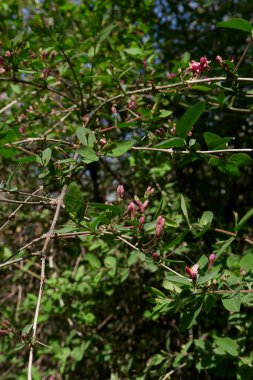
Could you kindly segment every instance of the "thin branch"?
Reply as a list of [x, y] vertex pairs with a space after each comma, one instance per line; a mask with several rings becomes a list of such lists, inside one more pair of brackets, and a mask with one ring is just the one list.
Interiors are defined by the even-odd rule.
[[16, 78], [5, 78], [1, 77], [0, 80], [1, 81], [5, 81], [10, 82], [19, 83], [32, 86], [38, 88], [42, 90], [46, 90], [56, 94], [71, 101], [74, 105], [75, 104], [77, 103], [71, 98], [68, 95], [64, 94], [61, 92], [45, 85], [43, 85], [33, 82]]
[[242, 55], [235, 68], [234, 73], [236, 73], [236, 72], [243, 61], [253, 41], [253, 36], [252, 36], [249, 42], [249, 43], [245, 49]]
[[42, 187], [38, 187], [40, 188], [36, 190], [33, 194], [29, 195], [27, 199], [22, 202], [22, 204], [15, 209], [9, 216], [7, 221], [0, 227], [0, 231], [4, 229], [15, 217], [15, 216], [17, 213], [21, 208], [24, 204], [30, 200], [32, 196], [35, 196], [37, 192], [41, 191], [44, 188]]
[[33, 325], [33, 332], [30, 349], [29, 355], [28, 372], [28, 380], [32, 380], [32, 367], [34, 351], [34, 347], [36, 342], [37, 330], [38, 320], [42, 297], [44, 286], [45, 276], [46, 254], [47, 249], [50, 241], [50, 235], [52, 235], [59, 216], [61, 207], [62, 207], [63, 201], [67, 188], [67, 184], [65, 184], [62, 189], [61, 193], [58, 198], [58, 203], [56, 209], [55, 214], [45, 241], [41, 253], [41, 275], [39, 291], [37, 301]]
[[167, 153], [172, 154], [189, 154], [193, 153], [204, 154], [208, 154], [225, 153], [244, 152], [253, 152], [253, 148], [231, 149], [209, 150], [205, 151], [196, 151], [192, 152], [187, 150], [182, 151], [178, 150], [173, 150], [172, 148], [164, 149], [160, 148], [144, 147], [133, 147], [130, 149], [135, 150], [154, 151]]
[[11, 200], [13, 199], [0, 198], [0, 203], [3, 202], [17, 204], [25, 205], [23, 204], [32, 205], [52, 204], [54, 204], [50, 201], [47, 202], [42, 200], [40, 201], [27, 201], [23, 200], [25, 201]]
[[51, 138], [42, 137], [40, 138], [28, 138], [23, 140], [12, 142], [12, 145], [16, 145], [24, 143], [30, 143], [30, 144], [34, 142], [40, 141], [45, 142], [49, 142], [58, 143], [73, 147], [75, 148], [76, 147], [75, 144], [64, 140], [62, 140]]

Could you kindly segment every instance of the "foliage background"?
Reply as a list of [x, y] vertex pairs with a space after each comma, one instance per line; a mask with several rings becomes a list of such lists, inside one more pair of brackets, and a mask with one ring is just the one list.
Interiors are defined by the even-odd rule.
[[[70, 164], [59, 160], [73, 157], [73, 149], [44, 141], [22, 146], [25, 151], [4, 145], [27, 138], [36, 138], [48, 131], [47, 136], [76, 144], [76, 129], [86, 123], [95, 134], [95, 150], [103, 151], [100, 139], [119, 140], [134, 139], [139, 144], [158, 143], [171, 137], [170, 128], [189, 107], [202, 100], [206, 100], [206, 111], [193, 128], [192, 137], [205, 150], [204, 132], [212, 132], [222, 137], [233, 136], [231, 146], [235, 148], [252, 148], [252, 98], [237, 91], [210, 86], [211, 90], [186, 88], [166, 93], [153, 92], [136, 95], [137, 108], [129, 111], [130, 95], [106, 103], [93, 118], [93, 113], [101, 101], [138, 88], [177, 82], [190, 61], [205, 56], [211, 61], [210, 77], [227, 74], [215, 61], [217, 54], [226, 60], [233, 54], [237, 63], [248, 41], [245, 32], [216, 28], [216, 22], [239, 16], [250, 21], [251, 5], [249, 1], [119, 1], [9, 1], [1, 1], [2, 57], [8, 51], [16, 51], [12, 58], [3, 58], [10, 71], [0, 76], [1, 94], [1, 109], [14, 100], [19, 100], [1, 114], [1, 180], [21, 191], [33, 192], [43, 185], [43, 195], [57, 197]], [[209, 379], [251, 379], [253, 354], [252, 296], [247, 298], [238, 312], [225, 310], [220, 297], [208, 296], [200, 315], [189, 329], [180, 329], [180, 322], [184, 309], [195, 305], [190, 297], [169, 310], [154, 312], [151, 297], [162, 298], [153, 287], [169, 295], [171, 285], [166, 282], [168, 273], [147, 255], [140, 254], [121, 241], [104, 236], [98, 228], [95, 235], [73, 239], [52, 240], [48, 254], [46, 280], [38, 326], [38, 340], [51, 348], [37, 344], [33, 372], [34, 379], [134, 379], [204, 378]], [[123, 184], [126, 191], [125, 200], [118, 206], [125, 209], [136, 193], [142, 200], [148, 185], [156, 188], [145, 217], [150, 224], [160, 213], [166, 217], [165, 235], [153, 247], [163, 258], [176, 248], [168, 262], [180, 273], [184, 273], [184, 267], [196, 263], [200, 258], [218, 250], [231, 236], [219, 234], [217, 228], [235, 233], [236, 214], [240, 219], [251, 209], [252, 189], [252, 165], [242, 165], [239, 175], [219, 170], [205, 159], [169, 156], [161, 152], [133, 151], [117, 158], [105, 156], [87, 165], [79, 160], [71, 179], [80, 185], [87, 215], [94, 221], [99, 211], [87, 208], [89, 202], [112, 202], [117, 205], [116, 189], [118, 184]], [[0, 370], [2, 379], [26, 379], [30, 337], [20, 337], [23, 328], [32, 323], [37, 300], [40, 274], [40, 258], [33, 258], [1, 269], [0, 296], [2, 321], [8, 319], [16, 333], [0, 339]], [[0, 233], [2, 262], [28, 242], [49, 230], [53, 212], [53, 205], [25, 205]], [[252, 245], [249, 218], [236, 239], [225, 247], [216, 267], [226, 276], [229, 289], [241, 284], [242, 270], [244, 283], [252, 284]], [[196, 238], [202, 213], [208, 210], [214, 214], [212, 225], [202, 236]], [[185, 199], [193, 231], [175, 244], [175, 239], [188, 228], [182, 208], [181, 193]], [[56, 227], [74, 225], [75, 211], [64, 209]], [[239, 70], [239, 77], [252, 77], [252, 49]], [[2, 225], [17, 205], [1, 202]], [[148, 226], [138, 240], [141, 245], [150, 240]], [[119, 128], [103, 131], [116, 123], [112, 106], [117, 107]], [[27, 151], [45, 159], [46, 163], [26, 158], [31, 156]], [[52, 158], [45, 156], [45, 149], [52, 147]], [[135, 118], [136, 114], [142, 117], [127, 125], [128, 118]], [[166, 136], [160, 136], [156, 129], [163, 127]], [[170, 110], [172, 114], [165, 117], [162, 110]], [[109, 224], [102, 218], [96, 225]], [[166, 73], [173, 73], [177, 76], [170, 79]], [[25, 80], [38, 84], [30, 87]], [[48, 90], [49, 86], [64, 96]], [[10, 194], [9, 199], [19, 199], [15, 195]], [[40, 24], [42, 16], [46, 25]]]

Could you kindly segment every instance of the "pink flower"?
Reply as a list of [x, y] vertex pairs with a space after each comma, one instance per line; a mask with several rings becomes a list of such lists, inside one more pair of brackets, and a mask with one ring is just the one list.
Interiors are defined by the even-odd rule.
[[196, 78], [199, 78], [200, 74], [210, 69], [209, 64], [212, 61], [208, 61], [206, 57], [201, 57], [199, 62], [192, 60], [190, 64], [189, 63], [189, 68], [188, 68], [183, 72], [186, 74], [190, 71], [191, 71], [196, 74]]
[[217, 55], [215, 59], [217, 63], [222, 64], [223, 62], [223, 60], [221, 56]]
[[166, 75], [167, 79], [172, 79], [176, 77], [176, 74], [175, 73], [171, 73], [167, 72]]
[[160, 237], [163, 234], [164, 230], [165, 222], [165, 218], [163, 216], [159, 216], [157, 219], [155, 227], [155, 233], [156, 237]]
[[209, 257], [209, 269], [211, 269], [216, 258], [216, 255], [215, 254], [211, 254]]
[[139, 231], [141, 231], [145, 222], [145, 217], [146, 216], [142, 215], [139, 220]]
[[138, 196], [135, 195], [134, 199], [140, 210], [140, 212], [144, 214], [147, 207], [149, 203], [148, 199], [147, 201], [146, 199], [144, 202], [143, 204], [138, 197]]
[[118, 203], [119, 201], [120, 203], [123, 199], [124, 195], [124, 186], [122, 185], [118, 185], [117, 189], [116, 193], [117, 192]]
[[152, 257], [154, 261], [158, 262], [160, 259], [160, 257], [158, 253], [154, 252], [153, 254], [152, 252]]
[[10, 51], [6, 51], [5, 55], [6, 57], [10, 57], [11, 56], [11, 52]]
[[136, 204], [135, 206], [134, 202], [131, 201], [129, 205], [128, 206], [127, 210], [129, 218], [133, 218], [133, 220], [136, 216]]
[[197, 276], [198, 272], [199, 266], [200, 265], [196, 264], [191, 268], [190, 269], [187, 265], [185, 268], [186, 273], [187, 273], [192, 280], [195, 280]]
[[150, 186], [149, 185], [145, 192], [144, 197], [147, 198], [153, 195], [153, 194], [155, 190], [155, 188], [153, 188]]
[[100, 139], [100, 143], [102, 146], [106, 145], [107, 141], [105, 137], [104, 137]]

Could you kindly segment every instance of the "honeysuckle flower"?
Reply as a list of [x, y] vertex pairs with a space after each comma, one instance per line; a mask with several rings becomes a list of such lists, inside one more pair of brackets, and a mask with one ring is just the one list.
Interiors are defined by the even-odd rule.
[[152, 257], [155, 262], [156, 260], [156, 262], [160, 260], [160, 257], [158, 253], [154, 252], [153, 254], [152, 252]]
[[199, 78], [200, 74], [210, 69], [209, 64], [212, 61], [208, 61], [206, 57], [201, 57], [199, 62], [192, 60], [190, 64], [189, 62], [189, 66], [184, 72], [184, 74], [186, 74], [190, 72], [192, 72], [194, 73], [196, 78]]
[[156, 237], [160, 237], [163, 233], [164, 232], [165, 218], [163, 216], [159, 216], [157, 219], [155, 227], [155, 233]]
[[216, 258], [216, 255], [215, 254], [211, 254], [209, 257], [209, 269], [211, 269]]
[[188, 274], [191, 279], [195, 280], [197, 276], [198, 272], [199, 266], [200, 265], [196, 264], [191, 268], [187, 266], [185, 268], [186, 273]]
[[123, 200], [124, 196], [124, 187], [123, 185], [118, 185], [117, 190], [117, 192], [116, 190], [117, 194], [118, 202], [121, 202]]
[[141, 231], [145, 222], [145, 217], [146, 216], [142, 215], [139, 220], [139, 224], [138, 228], [139, 226], [139, 231]]
[[136, 207], [135, 203], [131, 201], [128, 206], [127, 210], [129, 218], [135, 218], [136, 216]]

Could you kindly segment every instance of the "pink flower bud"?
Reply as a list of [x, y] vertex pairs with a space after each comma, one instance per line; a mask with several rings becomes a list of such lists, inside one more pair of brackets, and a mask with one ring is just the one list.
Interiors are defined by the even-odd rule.
[[172, 79], [176, 77], [176, 74], [175, 73], [171, 73], [167, 72], [166, 75], [167, 79]]
[[107, 141], [105, 137], [104, 137], [100, 139], [100, 143], [102, 146], [106, 145]]
[[189, 136], [187, 137], [191, 137], [192, 136], [192, 132], [190, 130], [187, 135]]
[[35, 53], [34, 52], [30, 54], [30, 56], [33, 60], [34, 59], [37, 57]]
[[121, 202], [123, 200], [124, 196], [124, 187], [123, 185], [118, 185], [117, 190], [117, 192], [116, 190], [117, 194], [118, 202]]
[[2, 74], [6, 72], [6, 70], [4, 68], [0, 67], [0, 74]]
[[51, 60], [55, 60], [54, 59], [56, 55], [56, 54], [53, 50], [53, 53], [52, 51], [50, 56]]
[[158, 262], [160, 259], [160, 257], [158, 253], [154, 252], [153, 254], [152, 252], [152, 257], [155, 262]]
[[160, 237], [163, 234], [164, 230], [165, 222], [165, 218], [163, 216], [159, 216], [157, 219], [155, 227], [155, 233], [156, 237]]
[[230, 62], [234, 63], [233, 62], [235, 61], [235, 57], [236, 56], [232, 55], [229, 57]]
[[147, 186], [149, 187], [147, 188], [144, 196], [147, 197], [151, 196], [154, 192], [155, 190], [156, 189], [151, 187], [151, 186]]
[[217, 55], [215, 59], [217, 63], [222, 64], [223, 62], [223, 60], [221, 56]]
[[191, 279], [195, 280], [197, 276], [199, 267], [198, 264], [196, 264], [191, 268], [190, 269], [187, 265], [185, 268], [186, 273], [188, 274]]
[[50, 72], [49, 68], [44, 68], [46, 69], [43, 69], [42, 73], [43, 71], [43, 78], [45, 79], [49, 76]]
[[6, 57], [10, 57], [11, 56], [11, 52], [10, 51], [6, 51], [5, 55]]
[[42, 51], [41, 57], [42, 55], [42, 60], [46, 61], [45, 60], [47, 59], [48, 53], [49, 52], [44, 51], [43, 53]]
[[215, 254], [211, 254], [209, 257], [209, 268], [211, 269], [216, 258], [216, 255]]
[[134, 203], [135, 202], [130, 202], [130, 204], [128, 206], [127, 210], [129, 218], [133, 218], [133, 220], [136, 216], [136, 207]]
[[3, 335], [8, 335], [9, 333], [9, 331], [7, 330], [0, 330], [0, 336]]
[[145, 209], [142, 203], [139, 198], [135, 195], [135, 198], [134, 196], [135, 201], [139, 208], [142, 214], [143, 213], [145, 212]]
[[139, 231], [141, 231], [145, 222], [145, 217], [146, 216], [142, 215], [139, 220]]

